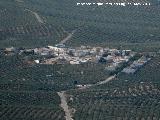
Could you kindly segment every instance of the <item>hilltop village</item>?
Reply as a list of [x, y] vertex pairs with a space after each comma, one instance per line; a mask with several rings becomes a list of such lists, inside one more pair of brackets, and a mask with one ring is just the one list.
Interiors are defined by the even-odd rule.
[[[20, 48], [15, 48], [13, 47], [4, 49], [3, 52], [6, 55], [13, 55], [15, 54], [28, 56], [29, 55], [35, 55], [40, 56], [40, 57], [28, 62], [32, 62], [36, 64], [68, 64], [75, 65], [89, 63], [97, 63], [106, 64], [105, 70], [111, 71], [115, 71], [117, 68], [121, 67], [124, 63], [128, 63], [136, 54], [136, 52], [134, 52], [131, 50], [122, 50], [99, 47], [84, 46], [78, 47], [68, 47], [63, 44], [58, 44], [54, 46], [50, 46], [39, 48], [28, 49]], [[129, 74], [133, 74], [150, 60], [152, 58], [149, 58], [145, 56], [141, 56], [138, 60], [134, 60], [133, 63], [128, 66], [125, 66], [122, 71], [123, 72]]]

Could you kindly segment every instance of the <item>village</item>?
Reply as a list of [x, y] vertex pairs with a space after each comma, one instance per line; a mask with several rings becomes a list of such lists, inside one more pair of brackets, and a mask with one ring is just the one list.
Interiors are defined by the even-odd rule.
[[[36, 55], [40, 56], [40, 58], [32, 60], [33, 63], [38, 64], [45, 64], [49, 65], [58, 64], [66, 64], [75, 65], [89, 63], [99, 63], [104, 64], [106, 65], [105, 70], [110, 71], [116, 71], [117, 68], [121, 67], [124, 63], [128, 63], [130, 60], [130, 59], [134, 57], [137, 53], [131, 50], [125, 50], [111, 49], [107, 47], [103, 48], [103, 47], [80, 46], [81, 47], [69, 47], [64, 44], [58, 44], [54, 46], [50, 46], [38, 48], [29, 49], [19, 48], [10, 47], [12, 48], [6, 48], [2, 51], [6, 54], [4, 55], [13, 55], [15, 54], [22, 55], [22, 54], [26, 56], [29, 55]], [[143, 56], [137, 60], [133, 61], [133, 63], [129, 65], [131, 66], [124, 67], [122, 71], [121, 72], [128, 74], [133, 74], [149, 61], [152, 58], [148, 58], [145, 56]]]

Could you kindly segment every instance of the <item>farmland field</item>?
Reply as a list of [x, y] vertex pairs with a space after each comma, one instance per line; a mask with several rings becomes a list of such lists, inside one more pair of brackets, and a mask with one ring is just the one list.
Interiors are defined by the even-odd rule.
[[[75, 110], [73, 116], [74, 120], [160, 120], [160, 56], [158, 50], [160, 53], [160, 1], [156, 0], [126, 0], [126, 2], [146, 2], [152, 4], [149, 6], [99, 6], [95, 5], [89, 6], [77, 6], [77, 2], [124, 2], [125, 0], [54, 0], [0, 0], [0, 115], [0, 120], [65, 120], [65, 112], [61, 106], [61, 99], [57, 92], [65, 91], [67, 101], [69, 108], [73, 108]], [[22, 55], [6, 56], [1, 51], [7, 47], [26, 48], [44, 47], [50, 45], [54, 46], [66, 38], [72, 31], [76, 31], [70, 39], [65, 43], [67, 46], [82, 46], [80, 45], [98, 46], [121, 49], [130, 49], [137, 52], [151, 52], [156, 53], [156, 56], [151, 57], [151, 61], [137, 72], [131, 76], [120, 72], [114, 79], [102, 85], [96, 85], [96, 83], [104, 80], [110, 77], [110, 73], [104, 70], [106, 64], [93, 63], [89, 63], [77, 65], [71, 65], [67, 64], [61, 65], [56, 64], [52, 65], [48, 65], [31, 63], [27, 62], [39, 56], [31, 55], [26, 56]], [[87, 88], [77, 89], [76, 85], [80, 85], [84, 86], [92, 84], [93, 86]]]
[[[85, 2], [84, 0], [76, 0], [78, 1], [68, 0], [69, 1], [62, 0], [61, 2], [48, 0], [44, 3], [44, 0], [31, 0], [19, 2], [12, 0], [6, 0], [8, 1], [1, 0], [1, 9], [0, 16], [0, 28], [2, 36], [0, 39], [0, 43], [1, 47], [10, 46], [23, 46], [25, 47], [42, 46], [50, 44], [53, 45], [57, 43], [61, 40], [66, 36], [66, 31], [69, 32], [73, 30], [77, 29], [77, 31], [74, 35], [72, 39], [66, 44], [73, 45], [77, 46], [86, 44], [95, 45], [117, 46], [120, 44], [125, 47], [129, 47], [132, 43], [137, 49], [146, 50], [157, 50], [160, 45], [159, 41], [160, 37], [159, 31], [160, 31], [159, 27], [160, 23], [159, 21], [160, 17], [159, 12], [160, 12], [159, 8], [158, 1], [145, 1], [153, 4], [150, 6], [138, 6], [140, 7], [132, 6], [121, 7], [117, 6], [91, 6], [76, 6], [76, 2]], [[36, 13], [45, 23], [39, 23], [36, 17], [32, 12]], [[92, 2], [90, 0], [86, 2]], [[116, 0], [111, 2], [117, 2]], [[107, 0], [103, 2], [108, 2]], [[99, 2], [98, 0], [94, 2]], [[137, 48], [137, 44], [139, 45]]]
[[13, 57], [9, 58], [6, 58], [1, 56], [0, 61], [0, 113], [0, 119], [3, 120], [31, 120], [29, 119], [36, 120], [49, 120], [47, 119], [54, 120], [65, 120], [64, 117], [64, 113], [62, 109], [60, 108], [59, 103], [60, 105], [60, 100], [56, 92], [57, 91], [49, 91], [49, 87], [44, 83], [41, 83], [38, 79], [38, 74], [34, 76], [35, 80], [31, 79], [30, 79], [32, 75], [30, 73], [35, 70], [28, 67], [31, 67], [21, 61], [20, 58]]
[[[91, 63], [79, 65], [74, 65], [72, 66], [68, 64], [64, 65], [31, 65], [24, 62], [23, 61], [23, 57], [18, 57], [14, 56], [16, 57], [3, 57], [0, 62], [1, 62], [0, 66], [1, 70], [0, 69], [1, 74], [0, 79], [2, 84], [3, 83], [0, 88], [1, 90], [5, 89], [17, 90], [18, 88], [18, 83], [21, 90], [36, 90], [43, 89], [44, 86], [44, 90], [48, 88], [52, 89], [57, 91], [58, 90], [69, 88], [73, 88], [74, 86], [74, 81], [77, 81], [78, 84], [93, 84], [95, 83], [103, 80], [109, 76], [109, 74], [104, 71], [104, 69], [105, 65], [101, 64], [89, 64]], [[6, 85], [8, 85], [11, 87], [6, 87]]]
[[98, 120], [113, 120], [117, 119], [119, 120], [123, 119], [130, 120], [141, 119], [148, 120], [152, 119], [159, 120], [160, 118], [160, 114], [159, 110], [160, 106], [160, 102], [159, 93], [160, 93], [159, 78], [160, 68], [159, 70], [160, 63], [159, 55], [151, 60], [149, 64], [149, 65], [142, 69], [137, 73], [131, 76], [127, 75], [121, 74], [114, 80], [103, 85], [97, 86], [93, 88], [82, 90], [75, 90], [68, 91], [69, 96], [68, 97], [68, 101], [72, 107], [76, 109], [77, 110], [75, 114], [75, 120], [79, 120], [83, 119], [90, 120], [96, 120], [98, 117]]
[[[0, 112], [0, 118], [5, 120], [9, 120], [12, 118], [16, 120], [18, 119], [22, 119], [26, 120], [30, 119], [37, 120], [45, 120], [49, 119], [58, 120], [64, 120], [64, 114], [59, 105], [60, 101], [58, 96], [56, 92], [58, 91], [70, 89], [74, 89], [75, 87], [74, 83], [77, 82], [77, 84], [94, 84], [99, 81], [101, 81], [108, 77], [109, 74], [104, 71], [104, 64], [95, 65], [97, 64], [86, 64], [77, 66], [63, 65], [40, 65], [28, 64], [23, 61], [24, 57], [20, 56], [1, 56], [0, 63], [0, 71], [1, 75], [0, 76], [0, 108], [2, 108]], [[21, 115], [25, 113], [24, 117]]]

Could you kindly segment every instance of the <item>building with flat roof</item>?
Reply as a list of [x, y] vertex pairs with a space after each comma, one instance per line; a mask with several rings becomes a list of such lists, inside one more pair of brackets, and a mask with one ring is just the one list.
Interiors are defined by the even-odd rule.
[[121, 71], [124, 73], [130, 74], [134, 74], [136, 71], [137, 70], [129, 67], [127, 68], [125, 68]]

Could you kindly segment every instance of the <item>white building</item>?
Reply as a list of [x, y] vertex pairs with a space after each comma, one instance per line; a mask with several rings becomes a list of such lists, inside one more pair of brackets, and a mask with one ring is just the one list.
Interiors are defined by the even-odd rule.
[[71, 59], [70, 64], [80, 64], [80, 61], [78, 60], [72, 60]]
[[39, 60], [35, 60], [34, 59], [35, 63], [39, 64], [41, 62]]

